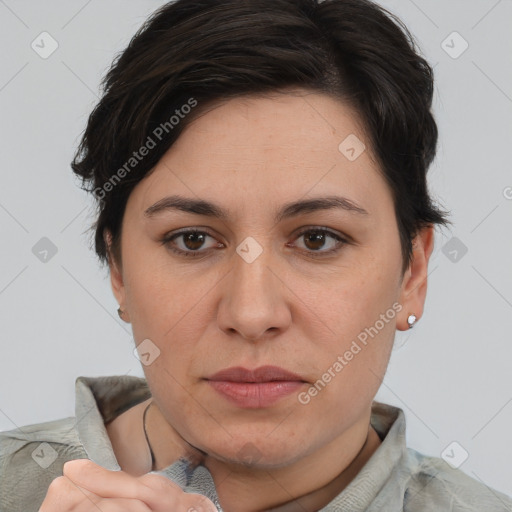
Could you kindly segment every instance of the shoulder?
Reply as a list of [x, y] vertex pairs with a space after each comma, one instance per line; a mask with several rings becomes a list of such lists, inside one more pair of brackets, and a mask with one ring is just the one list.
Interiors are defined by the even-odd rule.
[[55, 478], [62, 475], [62, 466], [69, 460], [88, 457], [78, 437], [75, 426], [75, 417], [24, 426], [8, 431], [0, 432], [0, 512], [25, 512], [38, 511], [50, 484]]
[[455, 469], [441, 458], [424, 455], [411, 448], [407, 448], [407, 458], [411, 468], [410, 479], [404, 493], [404, 512], [431, 511], [474, 512], [512, 512], [512, 498], [488, 486], [484, 483], [471, 477], [460, 469]]

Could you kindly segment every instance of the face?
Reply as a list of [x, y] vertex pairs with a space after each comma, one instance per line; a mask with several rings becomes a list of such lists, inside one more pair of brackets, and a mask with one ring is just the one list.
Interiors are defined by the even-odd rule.
[[[148, 176], [131, 192], [124, 215], [121, 238], [122, 272], [111, 268], [114, 293], [131, 321], [136, 345], [146, 340], [147, 364], [143, 368], [154, 399], [169, 423], [190, 443], [222, 460], [240, 461], [251, 450], [257, 451], [257, 463], [271, 467], [289, 464], [335, 441], [369, 413], [372, 402], [386, 370], [396, 329], [405, 329], [408, 312], [421, 313], [425, 289], [421, 281], [425, 257], [417, 258], [423, 266], [401, 273], [401, 248], [391, 193], [370, 154], [370, 148], [352, 112], [340, 102], [325, 95], [297, 91], [270, 97], [247, 97], [230, 100], [193, 121]], [[300, 376], [296, 381], [277, 384], [225, 384], [208, 380], [217, 372], [234, 366], [251, 370], [268, 365], [276, 366]], [[171, 196], [213, 203], [225, 216], [213, 216], [208, 208], [162, 207], [162, 199]], [[319, 202], [290, 208], [292, 203], [331, 198], [330, 208]], [[355, 145], [358, 139], [367, 146], [365, 150]]]

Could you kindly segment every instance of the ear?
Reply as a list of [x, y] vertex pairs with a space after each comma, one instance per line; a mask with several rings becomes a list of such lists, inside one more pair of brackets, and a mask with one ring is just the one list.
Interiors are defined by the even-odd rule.
[[129, 322], [129, 314], [126, 308], [126, 297], [122, 269], [118, 262], [116, 261], [111, 249], [112, 241], [111, 233], [106, 228], [104, 238], [107, 247], [111, 286], [113, 293], [122, 311], [123, 311], [122, 318], [125, 322]]
[[428, 263], [433, 249], [434, 241], [434, 226], [430, 225], [421, 229], [413, 240], [413, 253], [411, 262], [403, 277], [399, 301], [403, 307], [397, 321], [397, 329], [403, 331], [410, 329], [407, 320], [409, 314], [414, 314], [419, 321], [423, 313], [424, 303], [426, 298], [428, 269]]

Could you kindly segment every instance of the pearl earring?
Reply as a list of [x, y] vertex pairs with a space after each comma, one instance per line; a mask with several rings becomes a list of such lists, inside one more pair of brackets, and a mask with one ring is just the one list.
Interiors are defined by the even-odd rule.
[[410, 314], [407, 319], [407, 322], [409, 326], [409, 330], [410, 329], [414, 326], [415, 321], [416, 323], [417, 318], [414, 314]]

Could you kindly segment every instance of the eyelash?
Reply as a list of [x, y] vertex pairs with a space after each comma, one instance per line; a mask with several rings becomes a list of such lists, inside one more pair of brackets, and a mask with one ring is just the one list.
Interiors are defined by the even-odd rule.
[[[307, 255], [315, 257], [315, 258], [333, 255], [340, 251], [345, 245], [349, 244], [349, 241], [337, 234], [324, 228], [320, 228], [310, 227], [300, 232], [296, 238], [299, 238], [308, 233], [320, 233], [328, 235], [337, 240], [338, 242], [336, 247], [327, 251], [316, 251], [306, 250]], [[204, 234], [213, 238], [214, 238], [211, 234], [206, 231], [202, 231], [195, 229], [188, 229], [176, 233], [168, 234], [160, 240], [161, 244], [167, 246], [168, 249], [181, 256], [196, 258], [202, 256], [206, 253], [210, 252], [210, 250], [202, 251], [184, 251], [172, 246], [171, 242], [178, 237], [192, 233], [197, 234]], [[215, 250], [213, 247], [211, 250]]]

